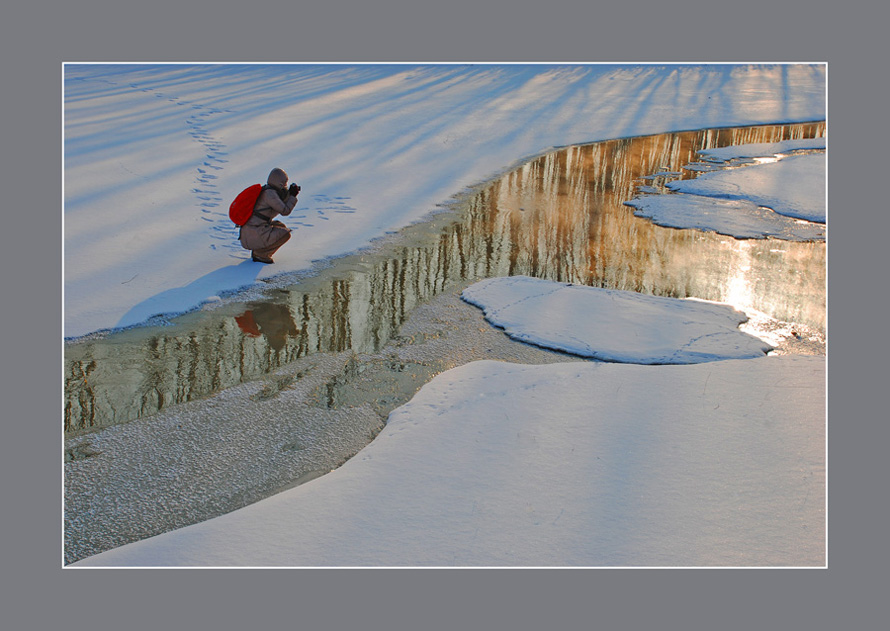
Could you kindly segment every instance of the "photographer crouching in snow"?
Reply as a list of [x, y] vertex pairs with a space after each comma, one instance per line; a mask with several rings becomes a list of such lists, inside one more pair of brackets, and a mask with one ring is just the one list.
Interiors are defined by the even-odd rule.
[[242, 247], [251, 251], [253, 261], [269, 264], [273, 263], [272, 255], [290, 239], [290, 229], [284, 223], [273, 219], [279, 214], [285, 216], [289, 215], [295, 206], [300, 187], [293, 182], [288, 188], [288, 176], [281, 168], [275, 168], [269, 174], [266, 185], [257, 199], [251, 216], [240, 229], [240, 242]]

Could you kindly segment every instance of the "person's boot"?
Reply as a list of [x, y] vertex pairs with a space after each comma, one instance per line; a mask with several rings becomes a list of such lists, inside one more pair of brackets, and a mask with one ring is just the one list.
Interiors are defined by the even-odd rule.
[[252, 253], [252, 261], [267, 264], [271, 264], [274, 262], [272, 258], [266, 257], [261, 256], [254, 253]]

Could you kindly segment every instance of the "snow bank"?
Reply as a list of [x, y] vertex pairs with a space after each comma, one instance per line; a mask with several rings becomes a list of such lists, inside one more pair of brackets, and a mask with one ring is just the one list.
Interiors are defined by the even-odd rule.
[[805, 154], [789, 157], [773, 162], [702, 174], [694, 179], [669, 182], [666, 187], [677, 192], [725, 199], [746, 200], [771, 209], [779, 214], [813, 222], [826, 223], [826, 154]]
[[825, 566], [825, 477], [824, 358], [784, 356], [680, 366], [648, 366], [594, 363], [574, 363], [534, 366], [479, 361], [441, 374], [421, 390], [411, 402], [393, 412], [383, 432], [358, 455], [328, 475], [229, 514], [85, 559], [75, 566]]
[[[466, 187], [475, 185], [555, 146], [684, 129], [815, 120], [825, 117], [825, 65], [757, 65], [413, 65], [65, 64], [64, 73], [64, 332], [67, 337], [139, 323], [154, 314], [186, 311], [225, 292], [278, 274], [309, 269], [317, 261], [365, 247], [374, 239], [420, 219]], [[278, 165], [304, 187], [296, 211], [284, 221], [294, 230], [293, 239], [276, 255], [272, 266], [251, 263], [227, 217], [227, 205], [244, 186], [261, 181]]]
[[683, 364], [715, 361], [723, 359], [760, 357], [772, 347], [761, 340], [738, 330], [738, 325], [747, 320], [745, 314], [725, 305], [559, 283], [528, 277], [519, 276], [485, 279], [465, 289], [461, 295], [467, 301], [483, 309], [487, 321], [503, 329], [511, 338], [548, 348], [606, 361], [646, 364]]

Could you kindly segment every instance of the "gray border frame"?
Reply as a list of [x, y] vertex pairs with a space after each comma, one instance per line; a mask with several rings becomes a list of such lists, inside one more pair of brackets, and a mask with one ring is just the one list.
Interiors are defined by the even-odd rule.
[[[74, 0], [57, 7], [31, 4], [7, 8], [0, 30], [0, 56], [4, 83], [2, 176], [5, 205], [2, 257], [6, 314], [3, 336], [3, 564], [2, 617], [11, 629], [265, 628], [277, 623], [307, 628], [347, 628], [352, 625], [395, 628], [643, 628], [726, 629], [779, 628], [802, 629], [871, 628], [884, 606], [882, 563], [885, 555], [886, 412], [878, 408], [877, 394], [886, 389], [881, 349], [886, 259], [866, 260], [883, 251], [887, 207], [869, 186], [883, 175], [880, 134], [885, 98], [887, 8], [753, 0], [727, 8], [702, 0], [661, 3], [637, 0], [605, 6], [574, 0], [549, 1], [461, 0], [422, 8], [409, 0], [334, 0], [309, 6], [266, 0], [245, 4], [166, 0], [125, 7], [110, 0]], [[67, 61], [729, 61], [828, 61], [831, 140], [829, 199], [832, 227], [829, 245], [829, 569], [823, 570], [62, 570], [59, 533], [61, 464], [58, 425], [61, 397], [61, 228], [59, 224], [61, 63]]]

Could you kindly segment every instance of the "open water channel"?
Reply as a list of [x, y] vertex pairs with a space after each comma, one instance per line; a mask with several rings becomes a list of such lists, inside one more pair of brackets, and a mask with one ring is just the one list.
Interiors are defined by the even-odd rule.
[[338, 259], [311, 278], [268, 282], [206, 309], [183, 315], [162, 326], [146, 326], [66, 344], [64, 411], [66, 469], [65, 562], [229, 511], [324, 473], [349, 458], [376, 435], [389, 413], [438, 372], [475, 358], [537, 362], [576, 359], [516, 343], [484, 324], [476, 309], [459, 301], [459, 290], [478, 279], [515, 274], [673, 297], [691, 297], [728, 303], [760, 318], [765, 334], [779, 334], [789, 352], [824, 352], [826, 325], [826, 243], [735, 239], [711, 233], [663, 228], [637, 217], [625, 204], [641, 186], [657, 186], [669, 177], [696, 177], [697, 149], [825, 135], [824, 122], [693, 131], [607, 141], [560, 149], [534, 159], [462, 196], [451, 208], [355, 254]]

